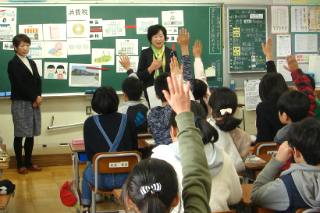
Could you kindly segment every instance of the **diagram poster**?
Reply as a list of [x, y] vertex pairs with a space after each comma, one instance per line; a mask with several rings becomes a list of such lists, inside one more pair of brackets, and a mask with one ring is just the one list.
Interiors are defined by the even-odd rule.
[[83, 64], [78, 64], [70, 63], [69, 66], [69, 86], [72, 87], [100, 87], [101, 85], [101, 65]]
[[38, 24], [34, 25], [19, 25], [19, 34], [26, 34], [31, 40], [36, 41], [42, 41], [43, 39], [43, 37], [42, 24]]
[[43, 57], [46, 58], [67, 58], [67, 42], [57, 41], [55, 42], [45, 42], [45, 50], [43, 54]]
[[120, 19], [122, 20], [104, 20], [103, 23], [103, 37], [111, 37], [122, 36], [126, 36], [125, 23], [125, 19]]
[[183, 10], [178, 10], [174, 11], [162, 11], [162, 25], [165, 27], [178, 26], [184, 26], [184, 15]]
[[96, 48], [92, 48], [92, 64], [110, 65], [114, 65], [115, 54], [114, 49]]
[[87, 40], [82, 38], [76, 38], [72, 39], [68, 39], [67, 41], [68, 45], [68, 55], [81, 55], [90, 54], [91, 52], [91, 48], [90, 41]]
[[131, 55], [138, 55], [138, 39], [116, 39], [116, 55], [124, 54]]
[[136, 18], [136, 33], [139, 34], [147, 34], [148, 30], [148, 29], [150, 26], [158, 24], [158, 18]]
[[43, 24], [43, 32], [44, 40], [66, 40], [66, 24]]
[[86, 20], [90, 19], [90, 7], [89, 5], [75, 4], [71, 4], [66, 6], [66, 14], [67, 20]]
[[[135, 72], [137, 72], [139, 60], [139, 56], [127, 56], [129, 57], [131, 69]], [[116, 72], [119, 73], [126, 73], [127, 70], [119, 63], [120, 59], [118, 55], [116, 58]]]
[[90, 28], [87, 21], [68, 21], [67, 24], [67, 37], [70, 38], [86, 38], [90, 31]]
[[29, 56], [32, 58], [43, 58], [44, 56], [44, 42], [31, 42], [31, 43], [28, 55]]
[[44, 62], [44, 79], [54, 79], [63, 80], [67, 80], [68, 74], [68, 63], [60, 62]]

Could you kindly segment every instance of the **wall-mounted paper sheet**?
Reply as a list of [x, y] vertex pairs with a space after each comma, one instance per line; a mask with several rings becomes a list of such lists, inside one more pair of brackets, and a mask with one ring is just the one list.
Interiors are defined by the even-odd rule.
[[308, 25], [309, 29], [309, 32], [320, 32], [320, 7], [309, 7], [308, 16], [309, 22], [308, 20], [309, 27]]
[[116, 55], [119, 55], [123, 53], [129, 55], [138, 55], [138, 39], [116, 39]]
[[0, 7], [0, 25], [3, 24], [11, 24], [16, 25], [17, 13], [17, 9], [15, 8], [4, 7]]
[[42, 60], [36, 59], [38, 60], [33, 60], [35, 63], [37, 67], [39, 75], [40, 75], [41, 78], [43, 76], [42, 72], [43, 74], [42, 69], [43, 71], [42, 66]]
[[308, 73], [309, 71], [309, 63], [308, 62], [306, 63], [298, 62], [299, 67], [304, 73]]
[[78, 37], [86, 38], [90, 31], [90, 28], [87, 21], [68, 21], [67, 24], [67, 37], [70, 38], [80, 38]]
[[74, 39], [69, 39], [67, 40], [68, 48], [68, 55], [81, 55], [90, 54], [91, 52], [91, 46], [90, 41], [89, 41], [85, 39], [80, 38], [76, 38]]
[[69, 86], [72, 87], [100, 87], [101, 85], [101, 70], [100, 70], [96, 68], [101, 68], [101, 65], [83, 64], [78, 64], [70, 63], [69, 66]]
[[43, 24], [43, 32], [44, 40], [66, 40], [66, 24]]
[[55, 41], [57, 42], [45, 42], [45, 50], [43, 53], [43, 57], [46, 58], [67, 58], [68, 53], [67, 52], [68, 46], [67, 42], [59, 41]]
[[287, 6], [271, 6], [271, 33], [275, 34], [282, 33], [289, 33], [289, 7]]
[[277, 35], [277, 57], [288, 57], [286, 56], [291, 55], [291, 36], [290, 34], [288, 35]]
[[319, 86], [320, 80], [320, 72], [319, 68], [320, 60], [320, 56], [318, 55], [311, 55], [309, 59], [309, 72], [316, 74], [315, 75], [314, 79], [315, 77], [316, 84], [318, 84]]
[[177, 42], [177, 39], [178, 35], [167, 35], [168, 39], [167, 42]]
[[68, 74], [68, 63], [62, 62], [44, 62], [44, 79], [52, 79], [67, 80]]
[[296, 54], [295, 56], [297, 61], [300, 62], [309, 62], [309, 59], [310, 55], [316, 55], [314, 54]]
[[102, 19], [90, 19], [89, 21], [88, 19], [89, 26], [102, 26]]
[[[133, 71], [136, 72], [137, 72], [139, 60], [139, 56], [128, 56], [130, 61], [130, 65]], [[126, 73], [127, 70], [119, 63], [120, 59], [119, 56], [116, 56], [116, 72], [119, 73]]]
[[295, 34], [294, 44], [295, 50], [296, 53], [305, 52], [318, 52], [318, 34]]
[[292, 79], [291, 72], [287, 71], [284, 67], [284, 65], [287, 66], [289, 65], [287, 64], [286, 60], [282, 59], [278, 59], [277, 62], [277, 72], [283, 75], [284, 78], [286, 82], [291, 81], [292, 81]]
[[256, 110], [256, 106], [261, 102], [261, 100], [259, 96], [259, 86], [260, 80], [246, 80], [244, 81], [245, 93], [245, 101], [246, 111], [249, 111]]
[[71, 4], [66, 6], [66, 14], [67, 20], [86, 20], [90, 19], [90, 7], [89, 5], [75, 4]]
[[89, 32], [88, 37], [87, 35], [87, 40], [102, 40], [103, 39], [102, 32]]
[[33, 41], [42, 41], [43, 39], [43, 35], [42, 24], [37, 24], [33, 25], [19, 25], [19, 33], [21, 34], [25, 34]]
[[179, 32], [178, 27], [166, 27], [167, 33], [168, 34], [178, 34]]
[[114, 49], [100, 48], [92, 48], [92, 55], [91, 53], [92, 59], [92, 64], [110, 65], [114, 65], [115, 55]]
[[13, 43], [11, 42], [3, 42], [3, 50], [14, 50]]
[[147, 34], [148, 30], [148, 29], [150, 26], [158, 24], [158, 18], [156, 17], [154, 18], [136, 18], [136, 33], [139, 34]]
[[113, 37], [122, 36], [126, 36], [125, 21], [125, 19], [120, 19], [122, 20], [103, 20], [103, 37]]
[[32, 58], [44, 58], [45, 44], [44, 42], [37, 42], [33, 41], [32, 43], [31, 41], [30, 49], [28, 55], [29, 56]]
[[308, 32], [308, 7], [300, 6], [291, 6], [291, 32]]
[[184, 26], [184, 14], [183, 10], [177, 10], [173, 11], [162, 11], [162, 24], [164, 27], [179, 26]]

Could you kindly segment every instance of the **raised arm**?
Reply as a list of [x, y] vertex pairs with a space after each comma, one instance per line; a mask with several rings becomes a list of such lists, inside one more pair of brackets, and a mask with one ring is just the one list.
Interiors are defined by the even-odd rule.
[[266, 42], [266, 44], [262, 43], [262, 48], [263, 52], [267, 58], [267, 63], [266, 61], [267, 69], [267, 73], [277, 72], [275, 64], [273, 60], [272, 49], [272, 41], [271, 37], [269, 37]]

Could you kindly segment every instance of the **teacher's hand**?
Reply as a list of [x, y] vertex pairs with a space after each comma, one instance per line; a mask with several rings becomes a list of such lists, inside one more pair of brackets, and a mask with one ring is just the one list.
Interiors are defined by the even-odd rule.
[[38, 96], [35, 102], [37, 103], [38, 107], [42, 104], [42, 100], [44, 99], [40, 96]]
[[38, 105], [36, 101], [35, 101], [32, 106], [33, 107], [38, 107]]
[[159, 69], [162, 65], [163, 61], [161, 60], [155, 60], [155, 62], [154, 60], [150, 66], [149, 65], [148, 71], [150, 75], [154, 70], [155, 70]]

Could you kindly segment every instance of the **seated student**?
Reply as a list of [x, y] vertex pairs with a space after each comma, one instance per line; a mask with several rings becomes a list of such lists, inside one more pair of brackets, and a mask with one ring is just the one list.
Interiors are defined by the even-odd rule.
[[[223, 211], [229, 210], [228, 205], [236, 204], [240, 201], [242, 193], [239, 177], [228, 154], [224, 152], [222, 148], [215, 144], [219, 137], [217, 130], [206, 121], [207, 114], [199, 102], [191, 101], [191, 111], [194, 114], [195, 126], [199, 128], [204, 146], [204, 148], [212, 179], [211, 193], [211, 197], [209, 204], [212, 212]], [[181, 158], [179, 150], [179, 144], [185, 142], [183, 141], [179, 142], [177, 135], [180, 133], [175, 118], [177, 113], [172, 112], [170, 119], [170, 132], [173, 143], [166, 145], [160, 145], [153, 149], [153, 153], [151, 157], [167, 161], [172, 165], [177, 173], [178, 177], [180, 196], [182, 191], [182, 182], [183, 174], [182, 176]], [[182, 202], [181, 205], [174, 208], [171, 212], [182, 212]]]
[[259, 95], [262, 102], [257, 105], [256, 112], [256, 117], [257, 137], [255, 143], [265, 142], [269, 142], [273, 141], [276, 134], [284, 125], [279, 121], [277, 102], [280, 96], [289, 89], [281, 73], [277, 73], [275, 65], [273, 60], [272, 49], [272, 41], [270, 37], [269, 37], [266, 44], [262, 43], [262, 47], [263, 51], [267, 58], [267, 74], [263, 76], [259, 85]]
[[214, 90], [211, 94], [209, 100], [209, 104], [212, 110], [212, 118], [208, 119], [209, 123], [218, 130], [219, 134], [219, 140], [215, 143], [222, 147], [226, 153], [230, 155], [234, 166], [237, 172], [241, 172], [245, 169], [244, 164], [246, 157], [249, 153], [250, 149], [251, 141], [250, 135], [237, 127], [243, 120], [232, 117], [237, 108], [237, 97], [235, 93], [230, 89], [225, 87], [221, 87]]
[[[300, 208], [314, 208], [316, 212], [320, 212], [320, 181], [319, 183], [320, 175], [320, 122], [314, 118], [307, 118], [292, 125], [288, 133], [288, 140], [281, 145], [275, 157], [273, 157], [258, 176], [255, 182], [254, 182], [250, 197], [253, 203], [280, 212], [295, 212]], [[291, 165], [289, 169], [281, 173], [280, 177], [274, 180], [275, 175], [277, 174], [279, 169], [292, 155], [296, 163]]]
[[[170, 92], [164, 92], [167, 100], [177, 114], [176, 119], [180, 132], [177, 138], [184, 143], [180, 143], [179, 147], [183, 172], [183, 190], [182, 197], [184, 204], [184, 212], [194, 212], [209, 213], [211, 212], [209, 204], [211, 183], [211, 177], [204, 151], [203, 144], [199, 130], [195, 127], [193, 115], [190, 111], [190, 103], [189, 90], [190, 84], [187, 84], [185, 92], [182, 85], [182, 76], [179, 80], [179, 86], [173, 73], [168, 81]], [[161, 213], [168, 212], [179, 203], [179, 190], [176, 172], [170, 164], [162, 160], [156, 159], [148, 159], [140, 162], [134, 167], [122, 189], [121, 199], [125, 209], [133, 208], [135, 212], [146, 212]]]
[[[91, 204], [91, 198], [92, 194], [88, 183], [95, 185], [94, 174], [92, 166], [92, 160], [95, 154], [102, 152], [116, 152], [136, 150], [138, 149], [138, 143], [137, 134], [134, 121], [125, 114], [117, 113], [119, 101], [118, 96], [113, 88], [108, 86], [104, 86], [98, 88], [95, 92], [91, 101], [92, 109], [99, 114], [89, 117], [85, 122], [83, 131], [84, 137], [85, 151], [88, 159], [91, 163], [86, 168], [83, 173], [82, 186], [82, 197], [81, 202], [83, 206], [83, 213], [89, 213], [89, 209]], [[128, 173], [120, 173], [116, 174], [99, 174], [99, 189], [105, 190], [109, 190], [121, 188], [128, 176]]]
[[129, 57], [123, 53], [120, 57], [120, 64], [127, 70], [128, 78], [123, 81], [122, 85], [122, 89], [125, 103], [119, 107], [118, 112], [121, 113], [126, 114], [132, 118], [135, 122], [138, 133], [144, 132], [148, 132], [147, 128], [148, 126], [147, 121], [148, 103], [144, 97], [144, 93], [142, 89], [142, 83], [132, 69], [131, 69]]

